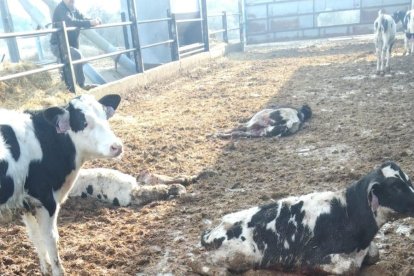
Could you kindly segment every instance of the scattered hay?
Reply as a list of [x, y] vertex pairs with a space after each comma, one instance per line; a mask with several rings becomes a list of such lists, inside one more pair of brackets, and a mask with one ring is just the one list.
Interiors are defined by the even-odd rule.
[[[47, 106], [57, 105], [61, 105], [74, 95], [68, 92], [64, 84], [60, 79], [59, 72], [53, 71], [43, 72], [15, 79], [0, 82], [0, 100], [2, 108], [29, 109], [34, 109]], [[35, 69], [40, 67], [35, 64], [27, 62], [21, 62], [19, 63], [5, 63], [0, 65], [0, 76], [8, 75]]]

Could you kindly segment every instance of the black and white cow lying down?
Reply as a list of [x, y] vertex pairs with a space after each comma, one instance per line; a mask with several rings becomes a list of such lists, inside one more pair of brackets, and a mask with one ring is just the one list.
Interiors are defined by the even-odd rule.
[[414, 215], [414, 189], [408, 176], [394, 162], [387, 162], [344, 190], [336, 192], [317, 192], [302, 196], [285, 198], [264, 206], [255, 207], [224, 216], [220, 225], [203, 233], [201, 239], [201, 244], [209, 250], [201, 263], [194, 262], [193, 268], [197, 273], [212, 275], [223, 269], [237, 271], [260, 268], [299, 272], [309, 274], [355, 274], [359, 269], [363, 261], [378, 259], [378, 249], [372, 241], [381, 226], [389, 220]]
[[220, 132], [216, 134], [217, 137], [224, 138], [251, 137], [251, 138], [260, 137], [268, 137], [277, 136], [281, 137], [290, 135], [295, 133], [302, 127], [303, 123], [311, 118], [312, 114], [311, 108], [307, 105], [303, 105], [300, 109], [286, 107], [271, 109], [265, 109], [258, 112], [247, 122], [238, 127], [226, 132]]
[[188, 184], [197, 180], [198, 176], [190, 176], [170, 177], [151, 173], [147, 170], [140, 173], [137, 179], [130, 175], [112, 169], [98, 168], [93, 169], [84, 169], [80, 170], [79, 175], [73, 188], [70, 193], [70, 196], [79, 196], [83, 198], [92, 197], [102, 201], [110, 203], [116, 206], [142, 205], [159, 200], [163, 200], [186, 193], [186, 189], [182, 184]]
[[21, 213], [30, 238], [36, 249], [39, 257], [41, 272], [45, 275], [64, 275], [64, 270], [58, 252], [58, 243], [57, 218], [61, 204], [65, 201], [69, 193], [81, 167], [85, 161], [97, 158], [114, 158], [121, 155], [123, 148], [121, 141], [112, 131], [107, 120], [113, 115], [119, 104], [121, 99], [119, 95], [108, 95], [97, 101], [91, 95], [83, 95], [73, 99], [64, 107], [53, 107], [43, 110], [22, 112], [0, 109], [0, 215], [7, 214], [14, 212]]

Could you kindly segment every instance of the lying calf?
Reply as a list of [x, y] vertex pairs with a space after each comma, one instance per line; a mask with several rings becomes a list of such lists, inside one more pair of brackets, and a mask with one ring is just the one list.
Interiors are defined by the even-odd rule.
[[179, 177], [175, 178], [152, 174], [146, 170], [140, 174], [137, 181], [148, 185], [139, 185], [134, 177], [120, 172], [116, 170], [99, 168], [93, 169], [84, 169], [80, 171], [75, 187], [71, 191], [70, 196], [77, 196], [86, 197], [90, 196], [117, 206], [140, 205], [148, 204], [153, 201], [168, 199], [171, 196], [178, 196], [186, 192], [186, 188], [182, 184], [186, 184], [195, 181], [196, 177]]
[[414, 189], [408, 176], [393, 162], [387, 162], [346, 189], [338, 192], [320, 192], [297, 197], [289, 197], [267, 205], [252, 208], [224, 216], [220, 225], [202, 234], [201, 244], [209, 250], [205, 259], [211, 266], [204, 264], [192, 269], [203, 274], [213, 274], [214, 269], [225, 268], [229, 270], [240, 271], [256, 268], [261, 268], [292, 271], [304, 273], [351, 274], [356, 273], [365, 259], [378, 257], [378, 250], [372, 241], [381, 226], [392, 218], [414, 216]]
[[247, 122], [236, 128], [226, 132], [217, 133], [216, 136], [222, 138], [251, 137], [266, 137], [277, 136], [281, 137], [290, 135], [296, 133], [301, 127], [303, 123], [311, 118], [312, 114], [311, 108], [307, 105], [303, 105], [300, 109], [288, 108], [265, 109], [257, 113]]

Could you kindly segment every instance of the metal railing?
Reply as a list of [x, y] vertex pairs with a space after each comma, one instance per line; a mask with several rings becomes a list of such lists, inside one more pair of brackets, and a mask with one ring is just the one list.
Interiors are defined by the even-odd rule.
[[[126, 55], [134, 60], [136, 73], [143, 73], [145, 69], [142, 54], [142, 50], [163, 45], [170, 45], [172, 62], [197, 53], [205, 51], [209, 51], [209, 41], [208, 18], [215, 16], [222, 16], [222, 29], [211, 31], [210, 34], [220, 33], [224, 33], [224, 41], [228, 44], [228, 32], [238, 30], [242, 32], [242, 22], [240, 13], [233, 14], [224, 12], [216, 15], [207, 15], [206, 6], [206, 0], [201, 0], [201, 10], [200, 17], [189, 19], [176, 19], [176, 15], [167, 10], [167, 17], [163, 18], [138, 21], [135, 11], [135, 0], [127, 0], [128, 12], [128, 22], [125, 13], [121, 13], [122, 22], [98, 25], [87, 29], [101, 29], [117, 27], [122, 27], [125, 46], [125, 50], [119, 50], [108, 53], [80, 59], [76, 60], [72, 60], [68, 38], [68, 32], [79, 29], [75, 27], [67, 27], [65, 22], [61, 22], [54, 28], [29, 32], [22, 32], [4, 33], [0, 34], [0, 39], [7, 39], [37, 37], [58, 33], [59, 40], [60, 60], [57, 64], [43, 66], [43, 67], [4, 76], [0, 76], [0, 82], [58, 69], [63, 69], [63, 75], [68, 88], [71, 92], [76, 93], [76, 80], [74, 70], [74, 65], [76, 65], [110, 57], [117, 57], [117, 61], [121, 55]], [[145, 45], [141, 45], [138, 30], [138, 25], [157, 23], [160, 22], [168, 22], [168, 39], [164, 41], [160, 41]], [[180, 46], [178, 35], [178, 25], [191, 22], [200, 22], [202, 34], [202, 42], [188, 45]], [[239, 16], [240, 25], [236, 28], [228, 28], [227, 21], [227, 16]], [[241, 41], [243, 44], [242, 34], [240, 34]], [[132, 44], [130, 46], [130, 39]]]

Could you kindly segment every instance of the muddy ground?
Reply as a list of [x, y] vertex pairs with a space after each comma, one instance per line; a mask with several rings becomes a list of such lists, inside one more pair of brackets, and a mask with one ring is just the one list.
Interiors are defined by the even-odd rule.
[[[216, 175], [189, 186], [187, 196], [164, 202], [158, 202], [142, 207], [115, 207], [92, 200], [68, 199], [59, 216], [60, 252], [68, 275], [154, 275], [158, 273], [180, 275], [193, 275], [187, 261], [204, 250], [199, 246], [200, 233], [224, 214], [286, 196], [326, 190], [337, 190], [345, 187], [386, 160], [396, 160], [408, 175], [414, 176], [414, 132], [413, 128], [414, 78], [413, 57], [402, 57], [402, 42], [398, 40], [396, 52], [392, 60], [393, 74], [382, 77], [375, 76], [375, 62], [371, 40], [362, 40], [322, 41], [315, 44], [299, 43], [290, 48], [279, 47], [250, 49], [244, 54], [238, 53], [183, 72], [181, 76], [148, 86], [144, 89], [131, 89], [124, 98], [118, 113], [112, 120], [113, 129], [124, 141], [126, 150], [121, 160], [90, 162], [87, 167], [106, 166], [134, 175], [144, 168], [166, 175], [193, 174], [207, 168], [216, 172]], [[208, 136], [218, 130], [230, 128], [244, 121], [261, 108], [276, 105], [298, 106], [304, 103], [310, 104], [314, 112], [314, 118], [296, 135], [287, 138], [220, 140]], [[390, 223], [378, 236], [381, 256], [379, 263], [363, 270], [363, 275], [414, 275], [413, 219]], [[40, 275], [37, 257], [22, 225], [8, 224], [0, 227], [0, 275]], [[271, 275], [263, 271], [255, 271], [247, 275]]]

